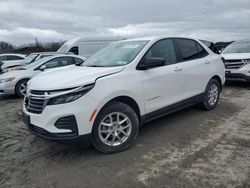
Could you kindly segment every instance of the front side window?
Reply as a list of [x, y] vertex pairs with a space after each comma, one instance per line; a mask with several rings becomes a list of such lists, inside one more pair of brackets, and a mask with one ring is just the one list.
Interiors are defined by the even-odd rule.
[[110, 67], [121, 66], [126, 65], [132, 62], [139, 53], [145, 46], [148, 42], [149, 41], [120, 41], [109, 45], [100, 51], [95, 54], [85, 61], [84, 66], [97, 67]]
[[188, 39], [176, 39], [176, 43], [177, 43], [179, 49], [182, 56], [182, 60], [185, 61], [187, 61], [202, 58], [208, 55], [208, 52], [199, 44], [196, 41]]
[[144, 57], [145, 59], [156, 58], [162, 58], [166, 60], [166, 65], [171, 64], [173, 64], [177, 62], [176, 56], [175, 49], [172, 39], [165, 39], [160, 41], [159, 41], [153, 45], [150, 49], [146, 54]]
[[49, 61], [44, 64], [46, 67], [47, 68], [49, 69], [52, 68], [60, 67], [69, 65], [74, 64], [74, 62], [72, 58], [70, 57], [58, 57], [60, 58], [55, 58]]

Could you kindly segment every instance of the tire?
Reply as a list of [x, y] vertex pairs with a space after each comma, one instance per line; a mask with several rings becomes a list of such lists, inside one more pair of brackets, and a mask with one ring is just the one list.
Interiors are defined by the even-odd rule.
[[[25, 80], [21, 80], [16, 84], [15, 91], [15, 92], [18, 97], [24, 97], [24, 96], [26, 92], [22, 91], [23, 89], [26, 89], [27, 85], [28, 79], [23, 79]], [[25, 85], [25, 88], [24, 87]]]
[[221, 89], [220, 85], [218, 81], [219, 80], [213, 79], [211, 79], [207, 85], [205, 92], [203, 101], [202, 106], [205, 110], [214, 110], [212, 109], [216, 108], [217, 104], [219, 100]]
[[[113, 153], [122, 151], [126, 149], [132, 145], [135, 141], [138, 135], [139, 129], [139, 121], [137, 116], [134, 110], [129, 106], [123, 103], [119, 102], [111, 102], [105, 106], [98, 114], [93, 126], [92, 133], [92, 143], [95, 148], [99, 151], [103, 153]], [[119, 117], [119, 123], [117, 123], [117, 117]]]

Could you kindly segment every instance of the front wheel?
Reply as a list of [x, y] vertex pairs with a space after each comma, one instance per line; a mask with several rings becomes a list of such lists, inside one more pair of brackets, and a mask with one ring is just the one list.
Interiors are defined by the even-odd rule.
[[138, 118], [134, 110], [129, 106], [123, 103], [117, 102], [111, 102], [101, 110], [96, 119], [93, 126], [92, 135], [92, 143], [95, 148], [99, 151], [105, 153], [112, 153], [121, 151], [126, 149], [132, 145], [135, 141], [138, 135], [139, 129], [139, 123]]
[[28, 80], [26, 79], [24, 80], [19, 81], [16, 85], [15, 91], [17, 96], [20, 97], [24, 97], [26, 93], [27, 89], [27, 86]]
[[215, 79], [211, 79], [208, 84], [206, 88], [206, 90], [204, 95], [203, 106], [205, 110], [210, 110], [214, 109], [217, 105], [219, 98], [221, 89], [220, 86], [219, 82]]

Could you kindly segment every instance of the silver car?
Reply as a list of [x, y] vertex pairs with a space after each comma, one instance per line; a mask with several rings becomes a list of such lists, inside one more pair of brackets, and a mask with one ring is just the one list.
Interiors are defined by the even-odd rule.
[[4, 73], [5, 74], [0, 75], [0, 95], [12, 95], [16, 94], [17, 96], [21, 97], [25, 96], [27, 83], [29, 79], [38, 74], [49, 69], [62, 67], [76, 64], [80, 64], [84, 62], [86, 58], [80, 57], [82, 56], [72, 55], [56, 55], [54, 56], [46, 57], [36, 61], [28, 65], [21, 67], [16, 70]]
[[33, 62], [43, 58], [46, 57], [58, 54], [59, 53], [53, 52], [39, 52], [37, 53], [32, 53], [24, 59], [20, 61], [16, 60], [10, 61], [3, 61], [3, 65], [1, 65], [2, 72], [8, 72], [8, 71], [17, 69], [18, 66], [24, 66], [28, 64], [33, 63]]

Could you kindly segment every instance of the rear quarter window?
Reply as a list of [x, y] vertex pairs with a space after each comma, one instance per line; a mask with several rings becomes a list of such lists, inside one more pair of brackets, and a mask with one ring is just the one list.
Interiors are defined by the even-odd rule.
[[189, 39], [176, 39], [176, 42], [178, 47], [179, 53], [180, 51], [182, 61], [187, 61], [202, 58], [208, 55], [208, 52], [197, 42], [193, 40]]

